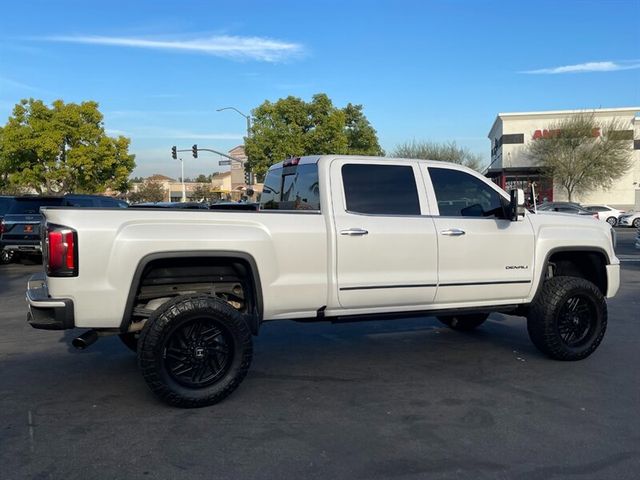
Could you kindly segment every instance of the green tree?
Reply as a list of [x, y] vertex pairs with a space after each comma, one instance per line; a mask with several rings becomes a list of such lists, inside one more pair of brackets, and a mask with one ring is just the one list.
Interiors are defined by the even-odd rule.
[[627, 172], [631, 165], [633, 142], [633, 134], [617, 120], [606, 123], [598, 122], [593, 115], [579, 114], [550, 124], [542, 137], [532, 141], [527, 148], [527, 153], [535, 163], [545, 169], [548, 175], [554, 179], [554, 183], [561, 185], [564, 189], [570, 202], [576, 194], [583, 194], [598, 188], [610, 188], [613, 183]]
[[411, 158], [450, 162], [463, 165], [478, 171], [482, 169], [483, 165], [483, 161], [481, 156], [468, 150], [467, 148], [458, 146], [454, 141], [446, 143], [441, 143], [426, 141], [420, 141], [412, 140], [399, 145], [395, 148], [391, 155], [400, 158]]
[[153, 181], [146, 181], [140, 185], [137, 191], [129, 192], [128, 199], [131, 203], [150, 202], [158, 202], [167, 201], [168, 192], [159, 182]]
[[383, 155], [384, 153], [379, 144], [376, 132], [364, 115], [362, 106], [349, 103], [345, 108], [336, 108], [326, 94], [321, 93], [313, 96], [310, 102], [291, 96], [279, 100], [274, 103], [266, 101], [252, 111], [253, 120], [250, 137], [244, 140], [249, 166], [257, 175], [263, 176], [271, 165], [291, 156], [297, 156], [317, 154], [344, 154]]
[[211, 180], [211, 176], [208, 176], [203, 174], [199, 174], [194, 180], [195, 182], [200, 183], [209, 183]]
[[26, 99], [16, 105], [0, 137], [0, 168], [12, 184], [33, 189], [39, 193], [100, 192], [110, 188], [120, 191], [126, 191], [128, 187], [128, 178], [135, 165], [134, 156], [128, 153], [130, 140], [124, 136], [110, 137], [105, 134], [102, 115], [96, 102], [88, 101], [77, 104], [55, 100], [50, 108], [42, 100]]
[[207, 185], [196, 185], [192, 191], [192, 197], [197, 201], [207, 201], [211, 200], [214, 196], [211, 187]]

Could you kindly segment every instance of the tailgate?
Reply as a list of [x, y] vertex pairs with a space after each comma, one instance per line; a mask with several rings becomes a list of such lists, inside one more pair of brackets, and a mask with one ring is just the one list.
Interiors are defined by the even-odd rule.
[[39, 213], [34, 215], [6, 215], [4, 218], [4, 231], [1, 239], [5, 241], [14, 240], [27, 240], [40, 241], [40, 232], [42, 217]]

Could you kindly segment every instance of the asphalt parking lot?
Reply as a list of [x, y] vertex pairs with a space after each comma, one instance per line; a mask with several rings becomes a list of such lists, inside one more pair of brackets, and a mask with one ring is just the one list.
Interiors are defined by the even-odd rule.
[[86, 351], [76, 352], [69, 344], [75, 333], [36, 331], [25, 323], [24, 291], [26, 280], [40, 266], [15, 264], [0, 267], [0, 477], [4, 479], [170, 478], [245, 479], [282, 478], [414, 478], [531, 479], [594, 478], [636, 479], [640, 471], [640, 251], [633, 249], [633, 230], [618, 230], [622, 273], [621, 291], [609, 304], [609, 329], [600, 350], [583, 362], [566, 363], [546, 359], [531, 345], [522, 318], [494, 314], [478, 331], [467, 335], [443, 328], [434, 318], [347, 324], [276, 322], [266, 324], [255, 341], [255, 358], [247, 379], [233, 395], [217, 406], [195, 410], [174, 409], [157, 402], [138, 373], [135, 356], [114, 337], [102, 339]]

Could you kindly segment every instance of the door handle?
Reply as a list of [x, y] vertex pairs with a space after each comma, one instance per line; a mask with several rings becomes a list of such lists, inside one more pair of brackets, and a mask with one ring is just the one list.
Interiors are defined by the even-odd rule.
[[348, 229], [342, 230], [340, 232], [341, 235], [354, 236], [358, 236], [367, 235], [368, 231], [364, 229], [360, 228], [352, 228]]
[[451, 236], [458, 236], [465, 235], [465, 231], [457, 228], [452, 228], [450, 229], [443, 230], [440, 232], [442, 235]]

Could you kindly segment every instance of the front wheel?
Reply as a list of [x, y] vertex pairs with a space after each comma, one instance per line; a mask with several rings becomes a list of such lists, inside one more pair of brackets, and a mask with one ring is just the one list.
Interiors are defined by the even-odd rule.
[[151, 390], [161, 399], [170, 405], [187, 408], [206, 406], [219, 402], [235, 390], [246, 376], [252, 357], [252, 337], [248, 326], [241, 314], [224, 301], [214, 297], [198, 295], [180, 297], [168, 302], [154, 312], [147, 321], [138, 340], [138, 360], [143, 376]]
[[437, 317], [440, 322], [453, 329], [459, 331], [470, 331], [476, 328], [486, 321], [489, 315], [488, 313], [480, 313], [478, 314], [452, 315], [453, 316], [439, 316]]
[[603, 295], [593, 283], [581, 278], [565, 276], [557, 276], [545, 281], [541, 291], [532, 304], [527, 319], [527, 326], [530, 338], [536, 347], [551, 358], [567, 361], [581, 360], [592, 354], [600, 344], [605, 334], [607, 323], [607, 306]]

